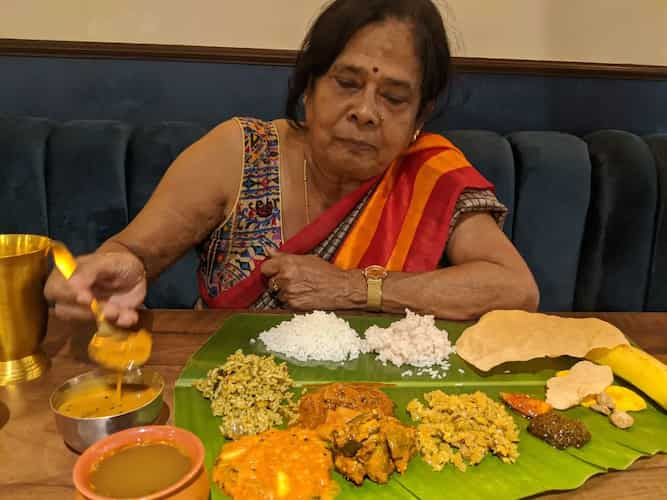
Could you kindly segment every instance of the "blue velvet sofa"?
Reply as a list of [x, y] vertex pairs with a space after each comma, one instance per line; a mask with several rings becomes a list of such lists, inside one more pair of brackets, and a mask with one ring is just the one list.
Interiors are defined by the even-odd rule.
[[[535, 272], [541, 293], [542, 311], [667, 311], [667, 105], [667, 83], [628, 82], [590, 81], [562, 78], [505, 77], [501, 75], [466, 75], [465, 91], [455, 92], [448, 108], [428, 126], [448, 136], [497, 187], [498, 196], [511, 210], [504, 229]], [[15, 57], [0, 59], [0, 102], [0, 233], [24, 232], [46, 234], [65, 242], [77, 253], [89, 252], [128, 223], [145, 203], [167, 167], [179, 153], [219, 121], [239, 113], [266, 118], [279, 116], [288, 68], [163, 62], [66, 60]], [[192, 250], [150, 287], [147, 306], [170, 308], [191, 307], [196, 299], [195, 271], [197, 258]], [[59, 80], [41, 81], [38, 74], [51, 71], [58, 65]], [[620, 100], [628, 113], [613, 107]], [[191, 82], [201, 78], [201, 89]]]

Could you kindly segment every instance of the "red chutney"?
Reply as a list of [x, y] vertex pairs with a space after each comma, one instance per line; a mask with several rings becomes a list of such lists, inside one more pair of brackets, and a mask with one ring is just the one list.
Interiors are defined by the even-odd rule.
[[269, 430], [257, 435], [243, 437], [224, 446], [213, 469], [213, 480], [229, 495], [236, 499], [280, 499], [309, 500], [313, 498], [333, 499], [338, 491], [338, 487], [331, 477], [333, 462], [331, 454], [326, 444], [314, 431], [295, 427], [287, 430]]

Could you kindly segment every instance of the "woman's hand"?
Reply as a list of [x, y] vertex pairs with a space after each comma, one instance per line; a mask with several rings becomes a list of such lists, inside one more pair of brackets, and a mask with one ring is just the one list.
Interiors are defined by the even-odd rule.
[[309, 310], [336, 310], [362, 308], [366, 302], [366, 283], [360, 270], [344, 271], [316, 256], [310, 255], [297, 255], [281, 253], [268, 249], [269, 259], [262, 264], [261, 273], [269, 278], [269, 289], [275, 291], [279, 300], [291, 309], [304, 311]]
[[137, 309], [141, 306], [146, 295], [147, 285], [145, 269], [140, 259], [128, 251], [91, 254], [77, 258], [77, 269], [68, 281], [56, 268], [50, 275], [45, 286], [45, 295], [48, 301], [55, 304], [56, 315], [63, 319], [92, 319], [93, 315], [90, 309], [90, 303], [94, 297], [100, 302], [105, 319], [122, 327], [130, 327], [138, 321]]

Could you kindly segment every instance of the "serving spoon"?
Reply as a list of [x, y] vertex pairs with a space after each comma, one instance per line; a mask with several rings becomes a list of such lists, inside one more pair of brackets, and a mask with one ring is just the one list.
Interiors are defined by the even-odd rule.
[[[98, 329], [90, 340], [88, 347], [88, 353], [91, 359], [101, 366], [110, 370], [118, 372], [129, 371], [146, 363], [150, 357], [152, 346], [152, 336], [145, 328], [136, 331], [118, 327], [111, 324], [105, 319], [100, 305], [94, 297], [89, 306], [96, 319]], [[77, 268], [77, 262], [64, 243], [52, 240], [51, 249], [56, 267], [68, 281]]]

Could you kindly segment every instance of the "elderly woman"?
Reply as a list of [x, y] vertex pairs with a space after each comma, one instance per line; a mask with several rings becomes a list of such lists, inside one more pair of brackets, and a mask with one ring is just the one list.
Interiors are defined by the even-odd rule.
[[148, 203], [127, 228], [103, 244], [94, 254], [79, 257], [79, 269], [68, 283], [56, 272], [49, 277], [45, 292], [63, 318], [89, 317], [88, 305], [93, 296], [104, 301], [104, 316], [122, 326], [133, 325], [145, 295], [148, 282], [195, 245], [200, 251], [199, 284], [202, 303], [213, 308], [363, 309], [402, 312], [405, 308], [450, 319], [471, 319], [495, 308], [537, 309], [538, 291], [528, 266], [499, 227], [507, 210], [495, 198], [492, 185], [472, 167], [461, 152], [444, 137], [421, 131], [446, 85], [450, 55], [443, 19], [431, 0], [335, 0], [316, 20], [303, 44], [290, 83], [285, 120], [268, 122], [242, 117], [222, 123], [180, 155], [167, 172]]

